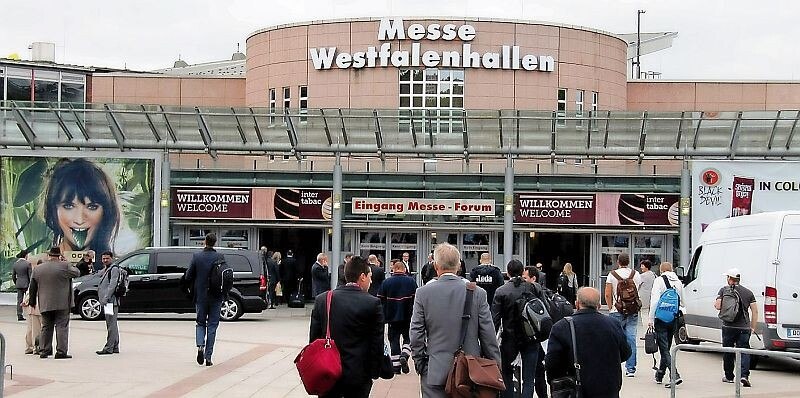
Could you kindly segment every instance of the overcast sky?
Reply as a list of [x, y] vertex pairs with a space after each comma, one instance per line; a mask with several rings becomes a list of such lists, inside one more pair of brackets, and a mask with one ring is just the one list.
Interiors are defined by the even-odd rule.
[[113, 1], [102, 0], [65, 1], [25, 0], [4, 5], [0, 36], [0, 58], [16, 52], [24, 59], [30, 59], [29, 44], [36, 41], [56, 42], [56, 62], [146, 70], [169, 67], [179, 56], [191, 64], [229, 58], [239, 42], [244, 52], [246, 37], [253, 31], [278, 24], [335, 18], [397, 16], [453, 16], [507, 18], [564, 23], [589, 27], [616, 33], [636, 32], [636, 11], [643, 8], [642, 32], [677, 31], [679, 35], [672, 48], [642, 58], [642, 70], [660, 71], [664, 79], [800, 79], [800, 51], [795, 50], [795, 39], [800, 38], [800, 1], [694, 0], [553, 0], [547, 1], [493, 0], [336, 0], [247, 1], [163, 0]]

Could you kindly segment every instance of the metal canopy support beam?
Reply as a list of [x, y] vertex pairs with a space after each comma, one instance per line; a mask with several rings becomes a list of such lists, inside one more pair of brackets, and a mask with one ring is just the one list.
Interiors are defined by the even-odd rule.
[[647, 114], [648, 115], [647, 111], [644, 111], [642, 116], [640, 133], [639, 140], [639, 155], [638, 164], [641, 164], [644, 157], [644, 152], [646, 141]]
[[259, 144], [263, 144], [264, 142], [255, 112], [253, 111], [252, 107], [248, 107], [249, 111], [252, 116], [254, 124], [254, 127], [257, 138], [259, 142]]
[[680, 146], [680, 142], [682, 138], [682, 131], [684, 120], [685, 112], [681, 112], [681, 117], [679, 122], [676, 140], [675, 148], [678, 149]]
[[556, 148], [556, 143], [557, 139], [556, 138], [557, 122], [556, 120], [557, 116], [557, 112], [552, 112], [553, 120], [551, 127], [551, 138], [550, 143], [551, 161], [552, 164], [555, 160]]
[[499, 142], [499, 146], [501, 149], [504, 145], [503, 121], [502, 116], [502, 110], [498, 110], [498, 114]]
[[[463, 146], [465, 150], [466, 151], [469, 147], [469, 141], [468, 130], [467, 119], [466, 115], [467, 111], [465, 110], [463, 115], [462, 118], [462, 136]], [[452, 115], [450, 116], [451, 118], [450, 123], [452, 126]], [[502, 143], [501, 146], [502, 148]]]
[[147, 121], [149, 128], [150, 128], [153, 135], [157, 142], [161, 142], [161, 137], [155, 126], [149, 113], [146, 109], [143, 103], [140, 107]]
[[772, 148], [775, 134], [776, 133], [777, 125], [780, 119], [781, 113], [780, 109], [777, 113], [777, 115], [772, 127], [772, 128], [768, 142], [767, 148], [770, 149]]
[[332, 145], [333, 143], [328, 123], [323, 109], [319, 109], [321, 115], [323, 120], [325, 134], [329, 145]]
[[177, 138], [174, 130], [172, 127], [171, 123], [168, 118], [168, 116], [163, 107], [163, 106], [159, 105], [159, 109], [161, 112], [165, 122], [165, 124], [167, 128], [168, 133], [173, 142], [173, 143], [177, 143]]
[[34, 142], [36, 138], [36, 136], [30, 124], [27, 119], [22, 112], [17, 106], [15, 102], [12, 101], [12, 111], [17, 124], [20, 131], [31, 149], [35, 148]]
[[124, 151], [126, 148], [124, 135], [122, 131], [122, 128], [113, 112], [111, 110], [108, 104], [104, 105], [106, 112], [106, 116], [112, 135], [117, 143], [118, 147], [120, 151]]
[[731, 133], [730, 141], [729, 146], [730, 154], [730, 158], [733, 159], [735, 155], [735, 147], [738, 141], [738, 136], [739, 128], [741, 123], [742, 115], [742, 111], [739, 111], [733, 127]]
[[603, 143], [603, 148], [607, 148], [608, 146], [609, 128], [611, 113], [611, 111], [607, 111], [604, 136]]
[[349, 146], [349, 142], [344, 120], [343, 113], [341, 108], [338, 108], [338, 112], [340, 120], [342, 136], [345, 146]]
[[434, 145], [434, 141], [433, 130], [431, 120], [429, 113], [429, 110], [426, 109], [424, 112], [425, 115], [423, 123], [427, 124], [429, 136], [429, 140], [430, 146], [432, 149]]
[[699, 133], [702, 121], [704, 120], [704, 111], [702, 111], [701, 110], [699, 119], [697, 120], [697, 124], [695, 130], [693, 141], [693, 149], [697, 149], [697, 145], [699, 137]]
[[385, 156], [382, 150], [383, 146], [383, 139], [382, 134], [379, 117], [376, 109], [373, 109], [373, 114], [376, 125], [375, 136], [376, 140], [377, 152], [382, 161], [385, 161]]
[[69, 130], [62, 117], [59, 110], [53, 107], [53, 103], [48, 101], [48, 106], [53, 113], [56, 117], [58, 125], [68, 138], [69, 140], [73, 140], [73, 135]]
[[593, 126], [596, 122], [594, 118], [595, 118], [595, 112], [597, 111], [589, 111], [589, 121], [587, 124], [587, 133], [586, 148], [589, 149], [591, 145], [591, 135]]
[[331, 257], [329, 268], [331, 272], [331, 280], [330, 282], [332, 291], [337, 287], [338, 277], [338, 266], [341, 262], [342, 218], [342, 168], [341, 164], [340, 153], [337, 148], [335, 155], [335, 162], [333, 170], [332, 215]]
[[520, 143], [520, 110], [516, 110], [516, 146], [519, 147]]
[[247, 144], [247, 139], [240, 121], [238, 115], [233, 107], [230, 108], [234, 116], [235, 122], [236, 120], [237, 129], [239, 133], [242, 140], [243, 144]]
[[[503, 213], [504, 227], [503, 245], [504, 251], [504, 264], [507, 265], [513, 258], [513, 233], [514, 211], [514, 179], [513, 160], [510, 152], [506, 155], [507, 159], [507, 164], [505, 172]], [[500, 268], [505, 270], [505, 266]]]
[[297, 147], [298, 143], [296, 132], [293, 122], [289, 114], [289, 109], [285, 107], [284, 112], [287, 129], [287, 133], [289, 141], [292, 147], [292, 153], [298, 161], [302, 160], [302, 159]]
[[412, 136], [413, 147], [416, 148], [418, 145], [418, 141], [416, 129], [415, 124], [413, 117], [412, 116], [409, 120], [410, 128]]
[[789, 150], [796, 128], [797, 125], [800, 120], [800, 110], [798, 110], [794, 121], [785, 145], [785, 150]]
[[205, 120], [198, 107], [195, 107], [196, 114], [198, 127], [200, 135], [209, 154], [213, 158], [217, 158], [216, 150], [211, 149], [211, 145], [213, 140]]
[[90, 138], [86, 129], [84, 125], [78, 115], [73, 105], [73, 104], [68, 102], [67, 105], [70, 109], [73, 116], [75, 120], [75, 122], [82, 134], [86, 140], [89, 140]]
[[679, 205], [679, 227], [680, 231], [679, 240], [679, 251], [680, 266], [688, 270], [690, 263], [691, 249], [690, 225], [691, 221], [689, 212], [691, 208], [690, 202], [691, 200], [691, 173], [689, 169], [688, 162], [684, 160], [681, 172], [681, 197]]

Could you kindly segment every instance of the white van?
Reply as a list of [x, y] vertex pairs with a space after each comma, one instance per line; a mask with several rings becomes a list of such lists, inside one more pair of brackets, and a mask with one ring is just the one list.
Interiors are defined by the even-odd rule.
[[721, 324], [714, 303], [720, 288], [726, 285], [725, 271], [736, 266], [741, 272], [741, 285], [751, 290], [755, 295], [759, 311], [758, 337], [752, 334], [750, 343], [752, 348], [772, 350], [800, 351], [800, 252], [800, 211], [782, 211], [736, 217], [715, 221], [708, 226], [701, 236], [693, 254], [691, 264], [684, 276], [685, 328], [679, 325], [676, 334], [676, 343], [696, 343], [700, 341], [721, 342]]

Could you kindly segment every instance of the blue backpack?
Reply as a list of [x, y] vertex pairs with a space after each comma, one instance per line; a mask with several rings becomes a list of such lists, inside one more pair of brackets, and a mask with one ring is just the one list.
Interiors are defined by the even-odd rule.
[[667, 323], [672, 323], [679, 312], [680, 297], [676, 289], [671, 286], [666, 275], [662, 275], [667, 289], [661, 294], [656, 307], [655, 318]]

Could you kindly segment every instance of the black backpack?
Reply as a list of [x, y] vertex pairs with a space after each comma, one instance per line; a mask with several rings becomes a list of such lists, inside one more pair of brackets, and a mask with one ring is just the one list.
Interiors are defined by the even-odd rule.
[[117, 281], [117, 285], [115, 286], [114, 295], [117, 297], [124, 297], [127, 293], [129, 289], [129, 273], [127, 269], [119, 267], [118, 265], [114, 265], [111, 267], [118, 267], [119, 271], [119, 277]]
[[212, 262], [212, 267], [209, 276], [209, 285], [208, 290], [210, 294], [227, 296], [232, 288], [233, 286], [233, 270], [226, 262], [224, 257], [221, 253], [216, 261]]
[[574, 306], [563, 296], [549, 289], [543, 288], [543, 300], [547, 306], [552, 322], [554, 323], [568, 316], [574, 315]]
[[521, 344], [525, 344], [544, 341], [548, 338], [554, 322], [551, 317], [543, 294], [537, 292], [534, 286], [530, 285], [526, 289], [515, 301], [515, 312], [516, 316], [513, 327], [514, 334]]

